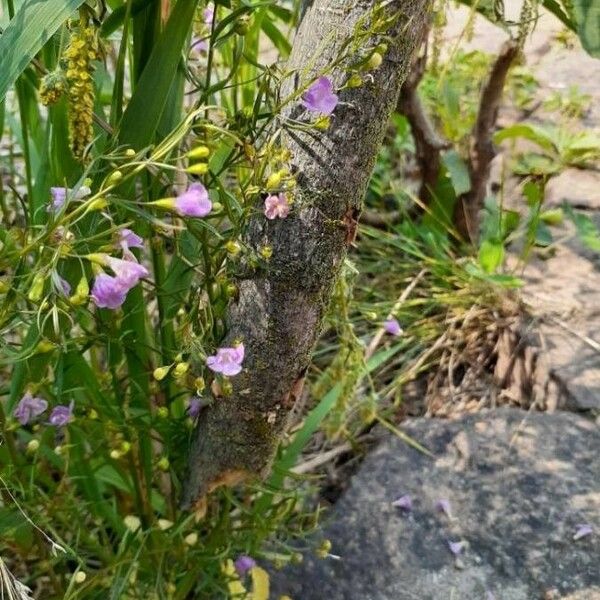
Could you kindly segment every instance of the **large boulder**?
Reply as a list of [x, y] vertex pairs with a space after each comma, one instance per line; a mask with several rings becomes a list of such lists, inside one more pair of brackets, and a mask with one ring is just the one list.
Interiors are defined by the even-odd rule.
[[[344, 496], [337, 502], [321, 534], [333, 543], [332, 556], [323, 560], [309, 555], [301, 565], [288, 568], [273, 575], [274, 594], [288, 594], [295, 600], [545, 600], [549, 599], [600, 600], [600, 432], [593, 420], [565, 412], [550, 414], [503, 409], [448, 420], [416, 419], [405, 423], [402, 430], [430, 450], [434, 459], [416, 450], [396, 437], [389, 437], [367, 457]], [[412, 511], [395, 507], [391, 504], [404, 494], [412, 497]], [[581, 524], [591, 525], [593, 533], [573, 539]], [[450, 502], [451, 517], [435, 506], [441, 498]], [[457, 556], [451, 551], [449, 542], [460, 543], [462, 549]]]

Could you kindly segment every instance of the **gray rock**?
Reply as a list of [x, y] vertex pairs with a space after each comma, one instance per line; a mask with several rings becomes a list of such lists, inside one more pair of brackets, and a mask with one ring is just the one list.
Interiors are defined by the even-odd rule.
[[[334, 558], [307, 557], [303, 563], [272, 575], [274, 595], [287, 593], [295, 600], [473, 600], [600, 599], [600, 432], [595, 422], [567, 412], [549, 414], [505, 409], [466, 416], [454, 421], [416, 419], [405, 424], [402, 430], [434, 452], [433, 459], [411, 448], [396, 437], [387, 438], [364, 462], [347, 492], [336, 505], [321, 535], [332, 541]], [[404, 514], [391, 503], [404, 493], [413, 497], [413, 511]], [[572, 537], [580, 523], [592, 524], [594, 533], [575, 541]], [[451, 503], [452, 519], [435, 509], [439, 498], [447, 498]], [[464, 542], [465, 548], [457, 559], [450, 551], [448, 541]]]

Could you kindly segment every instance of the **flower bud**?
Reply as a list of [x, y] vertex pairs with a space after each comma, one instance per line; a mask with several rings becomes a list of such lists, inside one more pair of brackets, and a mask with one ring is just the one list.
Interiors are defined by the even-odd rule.
[[282, 176], [281, 170], [270, 175], [267, 180], [266, 185], [266, 189], [269, 191], [277, 189], [281, 186]]
[[118, 450], [114, 449], [110, 451], [110, 458], [114, 460], [118, 460], [121, 456], [121, 454]]
[[197, 377], [194, 382], [195, 388], [199, 395], [203, 390], [204, 392], [204, 390], [206, 386], [205, 381], [203, 377]]
[[382, 55], [378, 52], [374, 52], [369, 59], [366, 65], [366, 68], [370, 70], [374, 70], [380, 67], [382, 63], [383, 59]]
[[332, 546], [331, 541], [327, 539], [325, 539], [319, 546], [316, 550], [316, 555], [320, 558], [326, 558], [329, 554], [331, 550]]
[[167, 530], [172, 527], [174, 523], [172, 521], [162, 518], [164, 519], [158, 519], [157, 523], [158, 523], [159, 528], [163, 531]]
[[158, 462], [157, 464], [158, 468], [162, 471], [166, 471], [170, 468], [170, 463], [167, 457], [162, 457]]
[[123, 520], [124, 524], [128, 530], [134, 533], [141, 527], [141, 520], [137, 516], [133, 515], [127, 515]]
[[239, 254], [241, 250], [241, 246], [238, 242], [231, 240], [230, 240], [225, 244], [225, 248], [227, 251], [231, 256], [235, 256]]
[[184, 538], [184, 542], [189, 546], [195, 546], [198, 541], [198, 534], [195, 532], [193, 532], [189, 534]]
[[175, 377], [181, 377], [186, 374], [189, 368], [189, 363], [185, 362], [180, 362], [175, 366], [174, 373]]
[[360, 87], [363, 83], [363, 81], [360, 75], [356, 73], [355, 72], [348, 80], [346, 84], [347, 88], [356, 88]]
[[75, 573], [74, 577], [74, 581], [78, 584], [84, 583], [87, 577], [87, 576], [85, 572], [80, 570]]
[[191, 174], [198, 175], [203, 175], [207, 173], [208, 171], [208, 164], [206, 163], [196, 163], [196, 164], [189, 166], [186, 170], [186, 172]]
[[319, 116], [313, 124], [313, 127], [319, 130], [326, 130], [330, 127], [331, 121], [330, 117], [329, 116], [321, 115], [323, 116]]
[[38, 440], [36, 439], [32, 439], [28, 442], [27, 447], [27, 452], [30, 453], [35, 453], [39, 448], [40, 444]]
[[260, 250], [260, 254], [263, 258], [267, 260], [271, 258], [273, 254], [273, 250], [271, 246], [265, 245]]
[[129, 158], [135, 157], [136, 153], [132, 148], [128, 148], [125, 152], [125, 156]]
[[210, 151], [207, 146], [201, 145], [189, 151], [186, 155], [187, 158], [195, 160], [208, 158]]
[[43, 354], [51, 351], [55, 349], [56, 345], [52, 342], [48, 340], [45, 339], [40, 341], [37, 345], [35, 350], [36, 354]]
[[123, 178], [123, 174], [120, 170], [116, 170], [110, 174], [107, 180], [107, 185], [112, 185], [117, 183]]
[[38, 302], [41, 298], [43, 293], [45, 280], [45, 276], [43, 272], [38, 272], [35, 276], [28, 294], [28, 299], [33, 302]]
[[158, 367], [154, 370], [153, 375], [154, 379], [158, 381], [162, 381], [168, 374], [171, 368], [171, 365], [165, 365], [167, 366]]
[[165, 419], [169, 417], [169, 410], [168, 408], [164, 406], [160, 406], [157, 410], [157, 416], [162, 419]]

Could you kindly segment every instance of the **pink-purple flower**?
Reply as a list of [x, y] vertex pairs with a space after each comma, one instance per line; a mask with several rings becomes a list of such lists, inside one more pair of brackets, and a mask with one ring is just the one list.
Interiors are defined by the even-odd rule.
[[205, 400], [198, 396], [195, 396], [190, 399], [189, 404], [187, 410], [187, 415], [192, 419], [196, 419], [199, 415], [201, 411], [207, 404]]
[[448, 541], [448, 546], [451, 552], [456, 556], [457, 556], [462, 553], [465, 547], [465, 543], [464, 541], [460, 541], [456, 542]]
[[203, 217], [209, 214], [212, 209], [212, 203], [209, 198], [206, 188], [200, 183], [192, 183], [185, 192], [176, 197], [175, 202], [175, 209], [180, 216], [187, 217]]
[[278, 218], [283, 218], [287, 217], [290, 211], [290, 205], [284, 192], [277, 195], [270, 195], [265, 199], [264, 208], [264, 213], [267, 218], [271, 220]]
[[577, 540], [590, 535], [593, 533], [593, 529], [590, 524], [584, 523], [586, 524], [578, 524], [576, 531], [573, 537], [573, 540]]
[[91, 194], [90, 188], [86, 186], [81, 186], [75, 190], [64, 187], [50, 187], [51, 201], [47, 209], [48, 212], [56, 212], [62, 208], [66, 201], [67, 197], [75, 199], [83, 199]]
[[446, 498], [441, 498], [436, 502], [435, 506], [437, 511], [445, 514], [448, 518], [452, 518], [452, 514], [450, 501]]
[[47, 409], [48, 405], [47, 401], [41, 398], [32, 396], [28, 391], [21, 399], [17, 405], [13, 413], [14, 417], [19, 421], [21, 425], [27, 425], [32, 420], [42, 414]]
[[398, 508], [407, 513], [412, 511], [413, 505], [412, 499], [410, 495], [406, 494], [400, 497], [392, 503], [392, 506]]
[[134, 259], [132, 254], [129, 259], [120, 259], [106, 255], [105, 259], [105, 264], [114, 272], [116, 276], [124, 285], [127, 289], [127, 291], [137, 285], [140, 279], [149, 275], [148, 270]]
[[228, 376], [234, 376], [240, 373], [242, 369], [242, 363], [244, 359], [245, 349], [241, 343], [234, 347], [226, 347], [218, 349], [216, 355], [209, 356], [206, 361], [207, 366], [213, 371]]
[[213, 23], [214, 17], [214, 5], [212, 4], [208, 4], [204, 10], [202, 14], [203, 16], [203, 20], [205, 24], [210, 25]]
[[234, 562], [235, 569], [240, 577], [242, 577], [250, 570], [256, 566], [256, 561], [252, 557], [245, 555], [240, 555]]
[[117, 277], [111, 276], [105, 273], [101, 273], [96, 276], [92, 289], [91, 294], [94, 303], [100, 308], [117, 309], [123, 304], [130, 288], [124, 284], [124, 282]]
[[58, 427], [62, 427], [66, 425], [73, 420], [73, 412], [74, 404], [72, 401], [69, 406], [63, 405], [58, 405], [54, 407], [50, 415], [49, 419], [49, 423], [54, 426]]
[[402, 335], [403, 331], [398, 321], [394, 318], [391, 318], [384, 321], [383, 326], [384, 330], [388, 333], [392, 335], [397, 336]]
[[333, 91], [333, 85], [329, 77], [321, 76], [309, 87], [302, 97], [302, 103], [304, 107], [310, 111], [324, 115], [330, 115], [334, 110], [338, 103], [338, 97]]
[[119, 238], [118, 245], [122, 248], [124, 252], [128, 251], [132, 248], [144, 248], [144, 242], [142, 238], [130, 229], [126, 228], [119, 231]]

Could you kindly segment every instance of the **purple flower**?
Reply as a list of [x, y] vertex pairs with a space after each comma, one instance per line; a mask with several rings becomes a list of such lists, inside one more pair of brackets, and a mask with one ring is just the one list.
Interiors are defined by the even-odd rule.
[[451, 505], [449, 499], [443, 498], [437, 501], [435, 505], [436, 510], [445, 514], [448, 518], [452, 518], [451, 509]]
[[71, 292], [71, 285], [64, 278], [59, 275], [57, 275], [57, 280], [58, 286], [57, 286], [60, 292], [65, 296], [69, 296]]
[[56, 427], [60, 427], [64, 426], [70, 422], [73, 418], [73, 410], [74, 404], [72, 401], [69, 406], [61, 405], [54, 407], [50, 415], [49, 420], [50, 424]]
[[451, 552], [456, 556], [457, 556], [463, 552], [465, 546], [465, 542], [463, 541], [456, 542], [448, 541], [448, 545]]
[[216, 355], [209, 356], [206, 361], [208, 367], [213, 371], [228, 376], [233, 376], [239, 374], [242, 369], [242, 364], [244, 357], [245, 349], [243, 344], [240, 344], [235, 347], [218, 348]]
[[103, 273], [96, 276], [91, 293], [92, 298], [98, 308], [118, 309], [124, 302], [129, 289], [119, 278], [108, 275]]
[[265, 207], [264, 211], [266, 218], [272, 220], [278, 217], [283, 218], [287, 217], [290, 211], [290, 205], [286, 198], [285, 194], [281, 193], [277, 195], [269, 195], [265, 200]]
[[202, 14], [203, 16], [203, 20], [205, 24], [210, 25], [213, 23], [214, 17], [214, 7], [212, 4], [208, 4], [206, 8], [204, 10]]
[[185, 217], [203, 217], [209, 214], [212, 209], [212, 203], [209, 198], [206, 188], [200, 183], [194, 183], [189, 186], [187, 190], [175, 198], [175, 208], [179, 215]]
[[256, 561], [252, 557], [245, 555], [240, 555], [234, 562], [235, 569], [240, 577], [242, 577], [251, 569], [256, 566]]
[[108, 265], [127, 290], [128, 291], [138, 283], [140, 279], [149, 275], [149, 271], [135, 260], [132, 254], [129, 254], [130, 258], [126, 260], [112, 257], [107, 255], [104, 259], [106, 265]]
[[204, 54], [208, 52], [209, 47], [208, 40], [201, 38], [197, 37], [192, 39], [192, 43], [190, 49], [201, 54]]
[[127, 228], [125, 228], [119, 231], [119, 244], [121, 248], [125, 251], [127, 251], [131, 248], [144, 248], [144, 243], [143, 239], [134, 232]]
[[594, 530], [590, 524], [578, 524], [577, 529], [573, 537], [573, 540], [577, 540], [592, 534]]
[[48, 405], [47, 401], [41, 398], [33, 397], [28, 391], [20, 400], [13, 413], [14, 417], [19, 421], [21, 425], [27, 425], [31, 420], [40, 415], [46, 410]]
[[412, 499], [410, 495], [407, 494], [400, 497], [392, 503], [392, 506], [398, 508], [407, 513], [412, 511], [413, 506]]
[[187, 414], [190, 418], [195, 419], [198, 417], [202, 409], [206, 406], [206, 402], [201, 398], [197, 396], [195, 396], [190, 399], [189, 404], [187, 410]]
[[388, 333], [392, 335], [397, 336], [402, 335], [403, 331], [399, 323], [394, 317], [385, 321], [383, 325], [384, 330]]
[[302, 97], [302, 103], [305, 108], [312, 112], [319, 113], [325, 115], [330, 115], [334, 110], [338, 102], [338, 96], [333, 93], [333, 85], [331, 81], [328, 77], [323, 76], [318, 78], [316, 82], [312, 84]]
[[52, 198], [50, 204], [47, 208], [47, 212], [56, 212], [61, 209], [65, 203], [67, 196], [76, 199], [83, 199], [91, 194], [91, 189], [86, 186], [81, 186], [75, 190], [64, 187], [51, 187], [50, 191]]

